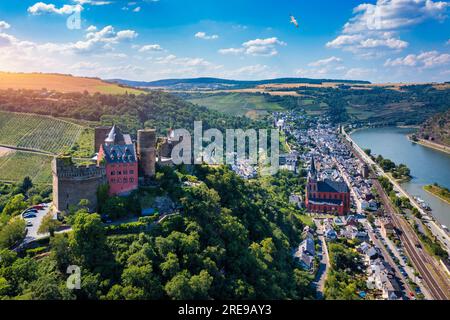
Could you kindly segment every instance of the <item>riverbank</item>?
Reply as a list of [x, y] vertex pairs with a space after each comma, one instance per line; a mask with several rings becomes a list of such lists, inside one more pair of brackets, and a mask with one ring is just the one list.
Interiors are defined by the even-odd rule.
[[[399, 183], [389, 176], [376, 164], [378, 174], [385, 175], [402, 195], [408, 198], [411, 202], [428, 221], [428, 225], [435, 236], [442, 240], [450, 252], [450, 238], [446, 231], [442, 229], [441, 225], [450, 225], [450, 208], [449, 204], [423, 190], [423, 186], [435, 183], [445, 186], [449, 186], [450, 176], [450, 171], [447, 170], [450, 165], [450, 157], [443, 153], [432, 149], [421, 146], [417, 146], [409, 142], [405, 135], [412, 134], [411, 129], [403, 129], [396, 127], [389, 128], [376, 128], [359, 131], [348, 140], [353, 142], [355, 148], [371, 166], [375, 162], [365, 154], [360, 147], [369, 148], [376, 154], [385, 154], [391, 159], [397, 162], [404, 163], [411, 169], [412, 180], [408, 182]], [[425, 212], [415, 201], [412, 195], [419, 196], [429, 204], [432, 209], [432, 213]]]
[[422, 139], [414, 140], [411, 135], [408, 135], [408, 139], [412, 142], [426, 147], [431, 148], [435, 150], [443, 152], [447, 154], [450, 154], [450, 147]]
[[432, 185], [428, 185], [423, 187], [424, 190], [440, 199], [441, 200], [449, 204], [450, 206], [450, 191], [447, 190], [447, 189], [440, 186]]

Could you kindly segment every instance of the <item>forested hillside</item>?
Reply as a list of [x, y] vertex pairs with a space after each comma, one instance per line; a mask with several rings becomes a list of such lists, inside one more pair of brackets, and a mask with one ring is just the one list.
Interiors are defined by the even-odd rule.
[[[297, 267], [291, 255], [292, 248], [299, 243], [303, 225], [299, 217], [301, 212], [288, 204], [287, 195], [292, 192], [289, 188], [297, 178], [289, 173], [282, 173], [263, 181], [244, 181], [226, 167], [216, 168], [200, 167], [193, 177], [167, 167], [158, 172], [157, 180], [163, 191], [178, 201], [182, 207], [181, 214], [167, 219], [147, 232], [123, 235], [110, 235], [97, 214], [88, 214], [82, 209], [69, 215], [73, 231], [68, 234], [58, 234], [50, 238], [49, 247], [44, 243], [42, 248], [30, 250], [20, 255], [6, 249], [0, 250], [0, 299], [234, 299], [310, 299], [314, 297], [311, 275]], [[80, 265], [82, 277], [81, 290], [69, 291], [65, 285], [67, 276], [66, 269], [69, 265]], [[20, 187], [9, 191], [20, 194], [6, 203], [3, 213], [5, 219], [26, 206]], [[10, 228], [4, 228], [0, 233], [0, 239], [15, 232]], [[187, 180], [196, 182], [194, 186], [187, 187], [182, 183]]]
[[427, 140], [430, 140], [443, 145], [450, 146], [450, 101], [449, 104], [449, 110], [444, 113], [439, 114], [427, 120], [420, 128], [419, 133], [420, 138]]
[[153, 92], [143, 95], [128, 94], [124, 95], [114, 95], [79, 93], [63, 93], [43, 91], [15, 90], [0, 90], [0, 111], [9, 111], [31, 113], [102, 122], [104, 124], [116, 123], [125, 131], [133, 134], [139, 129], [145, 127], [157, 128], [160, 133], [166, 133], [167, 128], [184, 128], [191, 129], [195, 121], [203, 121], [204, 129], [213, 127], [218, 129], [235, 128], [245, 128], [249, 126], [258, 126], [258, 123], [252, 123], [250, 119], [243, 117], [236, 117], [209, 110], [204, 107], [195, 106], [170, 94], [159, 92]]

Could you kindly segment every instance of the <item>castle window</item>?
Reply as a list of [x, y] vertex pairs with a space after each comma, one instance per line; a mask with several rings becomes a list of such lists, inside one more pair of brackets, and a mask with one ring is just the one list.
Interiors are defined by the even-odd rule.
[[129, 170], [129, 174], [134, 174], [134, 170]]
[[126, 171], [125, 169], [123, 172], [124, 175], [127, 175], [128, 173], [127, 169]]
[[121, 171], [117, 171], [117, 174], [120, 175], [123, 173]]
[[117, 180], [118, 183], [121, 183], [122, 181], [121, 177], [120, 179], [119, 177]]
[[111, 171], [111, 175], [115, 175], [115, 171]]
[[123, 183], [127, 183], [128, 181], [128, 179], [127, 178], [123, 178]]
[[115, 183], [116, 181], [115, 177], [114, 179], [113, 177], [111, 180], [111, 183]]
[[129, 181], [131, 183], [135, 182], [134, 181], [134, 178], [130, 178]]

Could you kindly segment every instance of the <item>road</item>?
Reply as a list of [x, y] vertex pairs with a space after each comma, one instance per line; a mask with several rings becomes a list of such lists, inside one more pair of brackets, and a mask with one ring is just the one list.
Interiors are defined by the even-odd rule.
[[402, 292], [404, 300], [409, 298], [409, 293], [414, 291], [410, 288], [406, 278], [402, 274], [399, 269], [397, 263], [394, 261], [384, 245], [378, 238], [374, 233], [372, 228], [366, 220], [363, 224], [368, 233], [371, 240], [375, 247], [378, 247], [381, 251], [383, 257], [386, 262], [392, 267], [395, 272], [396, 276], [402, 284], [403, 290]]
[[324, 299], [324, 291], [325, 283], [328, 273], [330, 266], [328, 251], [327, 244], [323, 232], [323, 226], [320, 220], [314, 218], [314, 222], [317, 227], [317, 233], [319, 241], [320, 246], [322, 251], [322, 257], [315, 280], [314, 281], [314, 286], [316, 287], [317, 295], [317, 299]]
[[[409, 278], [413, 280], [421, 290], [426, 300], [431, 300], [432, 298], [431, 294], [428, 292], [427, 288], [423, 285], [422, 281], [418, 281], [418, 280], [416, 276], [416, 272], [413, 267], [408, 266], [404, 260], [403, 260], [401, 255], [396, 246], [389, 238], [385, 237], [382, 238], [386, 241], [386, 245], [391, 251], [398, 260], [399, 261], [399, 265], [404, 269], [407, 274]], [[380, 236], [381, 234], [381, 230], [380, 232]]]
[[395, 227], [400, 230], [399, 235], [400, 239], [406, 250], [406, 253], [417, 270], [423, 278], [426, 286], [431, 295], [434, 299], [443, 300], [450, 299], [450, 286], [448, 277], [434, 259], [425, 251], [415, 245], [421, 243], [411, 226], [405, 221], [403, 217], [399, 216], [394, 208], [385, 192], [382, 188], [378, 180], [374, 179], [374, 184], [386, 209], [388, 216], [390, 216]]

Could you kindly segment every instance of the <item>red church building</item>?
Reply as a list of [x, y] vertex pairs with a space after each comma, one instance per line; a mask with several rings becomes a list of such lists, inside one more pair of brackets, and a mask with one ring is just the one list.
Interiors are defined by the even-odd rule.
[[350, 191], [345, 182], [333, 181], [329, 179], [325, 179], [324, 181], [318, 181], [314, 158], [312, 158], [310, 171], [309, 171], [307, 184], [305, 202], [306, 207], [309, 212], [318, 213], [322, 213], [340, 215], [347, 215], [350, 211]]
[[109, 187], [109, 193], [111, 196], [122, 195], [127, 195], [138, 188], [138, 162], [135, 147], [131, 140], [131, 136], [122, 134], [119, 129], [113, 126], [105, 140], [100, 146], [97, 159], [98, 164], [105, 162], [107, 180]]

